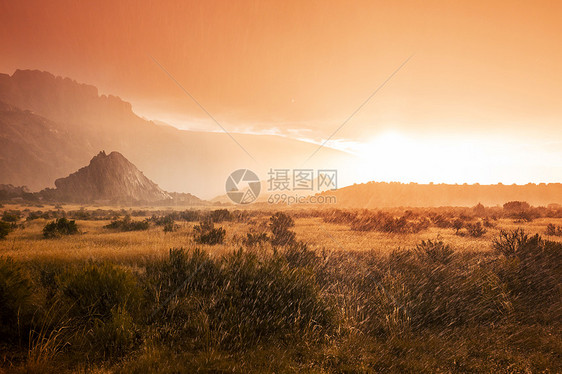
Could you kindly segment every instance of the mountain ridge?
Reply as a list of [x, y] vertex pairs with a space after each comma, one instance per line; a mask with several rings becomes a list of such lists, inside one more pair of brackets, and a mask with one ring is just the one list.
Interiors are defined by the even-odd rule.
[[134, 165], [125, 158], [121, 153], [114, 151], [108, 154], [102, 151], [93, 157], [88, 165], [64, 178], [60, 178], [55, 181], [56, 193], [63, 201], [93, 202], [102, 200], [113, 201], [127, 201], [131, 200], [151, 202], [172, 199], [171, 195], [163, 190], [155, 183], [149, 179]]
[[[237, 141], [254, 159], [249, 158], [244, 150], [225, 133], [188, 131], [160, 125], [140, 117], [133, 112], [131, 104], [116, 96], [99, 94], [95, 86], [79, 83], [69, 78], [56, 77], [51, 73], [34, 70], [17, 70], [13, 75], [0, 74], [0, 101], [18, 110], [0, 110], [0, 131], [6, 135], [0, 135], [0, 183], [9, 183], [28, 186], [32, 191], [38, 191], [47, 187], [53, 187], [53, 181], [76, 170], [101, 149], [113, 149], [127, 155], [128, 159], [165, 190], [192, 193], [198, 196], [210, 198], [224, 193], [224, 182], [232, 171], [242, 168], [253, 168], [255, 172], [265, 175], [270, 167], [297, 167], [317, 148], [316, 144], [270, 135], [233, 134]], [[355, 157], [343, 152], [324, 147], [308, 166], [312, 168], [345, 168]]]

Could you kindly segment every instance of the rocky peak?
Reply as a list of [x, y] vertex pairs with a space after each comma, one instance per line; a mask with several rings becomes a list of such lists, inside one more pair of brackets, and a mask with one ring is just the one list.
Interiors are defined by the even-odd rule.
[[120, 153], [115, 151], [108, 154], [102, 151], [92, 158], [88, 166], [82, 168], [65, 178], [60, 178], [55, 181], [57, 195], [59, 195], [63, 200], [82, 202], [101, 201], [140, 201], [153, 202], [171, 199], [170, 195], [149, 179]]

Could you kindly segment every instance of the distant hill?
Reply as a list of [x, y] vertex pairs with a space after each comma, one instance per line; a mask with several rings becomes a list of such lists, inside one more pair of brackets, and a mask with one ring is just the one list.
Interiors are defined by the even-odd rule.
[[502, 205], [510, 201], [525, 201], [534, 206], [546, 206], [552, 203], [562, 204], [562, 183], [550, 184], [505, 185], [501, 184], [491, 185], [478, 185], [422, 184], [412, 183], [408, 184], [394, 183], [371, 182], [369, 183], [352, 185], [335, 191], [329, 191], [322, 193], [326, 195], [332, 195], [336, 197], [338, 206], [352, 208], [409, 207], [469, 206], [474, 206], [479, 203], [488, 206]]
[[104, 201], [134, 201], [155, 202], [165, 200], [171, 200], [171, 195], [164, 191], [156, 184], [143, 175], [141, 171], [121, 154], [117, 152], [112, 152], [107, 155], [102, 151], [97, 156], [93, 157], [88, 166], [84, 167], [64, 178], [60, 178], [55, 181], [56, 188], [55, 193], [60, 200], [67, 201], [87, 202]]
[[[53, 186], [53, 181], [70, 173], [87, 164], [91, 157], [101, 149], [112, 149], [127, 155], [128, 159], [165, 190], [192, 193], [198, 196], [210, 198], [224, 193], [224, 184], [230, 172], [242, 168], [251, 168], [260, 175], [265, 175], [269, 168], [281, 167], [285, 168], [298, 167], [315, 149], [318, 145], [277, 136], [233, 134], [238, 142], [254, 157], [253, 161], [226, 133], [185, 131], [143, 119], [134, 113], [131, 104], [111, 95], [99, 95], [96, 87], [36, 70], [18, 70], [11, 75], [0, 74], [0, 184], [27, 185], [32, 192]], [[353, 158], [349, 154], [324, 147], [307, 167], [312, 168], [343, 168]]]

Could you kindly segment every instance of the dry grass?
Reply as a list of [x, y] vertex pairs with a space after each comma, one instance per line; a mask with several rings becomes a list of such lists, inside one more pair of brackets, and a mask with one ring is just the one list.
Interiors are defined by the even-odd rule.
[[[105, 228], [110, 220], [75, 220], [82, 233], [53, 239], [43, 239], [42, 229], [49, 220], [39, 219], [25, 222], [0, 242], [0, 259], [14, 258], [21, 273], [4, 272], [12, 279], [22, 276], [39, 290], [25, 307], [41, 324], [30, 324], [29, 344], [23, 350], [14, 344], [1, 365], [25, 372], [93, 372], [182, 372], [186, 371], [273, 372], [553, 372], [561, 371], [562, 339], [560, 335], [560, 302], [547, 297], [561, 290], [556, 265], [545, 256], [526, 263], [524, 258], [508, 258], [494, 251], [491, 244], [501, 231], [521, 228], [531, 235], [538, 233], [547, 240], [562, 242], [562, 237], [544, 236], [548, 224], [562, 225], [562, 218], [540, 218], [523, 223], [499, 217], [481, 238], [455, 234], [455, 229], [432, 226], [415, 234], [352, 230], [350, 223], [325, 223], [322, 213], [303, 210], [287, 211], [294, 217], [296, 241], [282, 247], [269, 240], [252, 245], [244, 241], [248, 233], [267, 233], [271, 239], [270, 210], [249, 209], [248, 214], [214, 224], [227, 230], [224, 244], [206, 245], [195, 243], [193, 228], [198, 222], [175, 221], [177, 229], [169, 233], [153, 222], [148, 230], [123, 232]], [[118, 301], [107, 309], [103, 322], [90, 316], [88, 328], [82, 327], [84, 315], [59, 315], [58, 301], [70, 311], [83, 297], [106, 299], [109, 289]], [[452, 249], [452, 260], [430, 251], [441, 241]], [[167, 209], [143, 207], [145, 216], [134, 215], [132, 220], [144, 220]], [[96, 357], [100, 351], [114, 351], [108, 346], [123, 349], [118, 358]], [[138, 299], [134, 304], [116, 297], [129, 291]], [[308, 317], [302, 328], [292, 331], [295, 319]], [[304, 301], [309, 300], [288, 314], [287, 309]], [[78, 210], [81, 206], [64, 206], [65, 211]], [[22, 206], [7, 205], [4, 209], [26, 209]], [[324, 323], [316, 318], [326, 311]], [[183, 251], [170, 252], [170, 248], [187, 248]], [[7, 357], [16, 357], [13, 367]], [[559, 253], [550, 257], [559, 262]], [[193, 279], [186, 288], [185, 279]], [[158, 309], [158, 317], [149, 316]], [[91, 356], [84, 362], [84, 352]]]
[[[161, 227], [151, 227], [148, 231], [118, 232], [103, 228], [111, 221], [90, 221], [76, 220], [82, 234], [51, 240], [42, 239], [42, 229], [49, 220], [39, 219], [25, 223], [24, 229], [17, 229], [8, 236], [6, 240], [0, 242], [0, 255], [26, 260], [35, 259], [105, 259], [113, 261], [133, 262], [166, 255], [169, 248], [184, 247], [191, 247], [195, 245], [192, 231], [195, 223], [178, 221], [179, 229], [174, 232], [165, 233]], [[320, 217], [295, 218], [295, 231], [299, 240], [306, 242], [313, 250], [322, 250], [373, 251], [379, 253], [388, 253], [399, 248], [412, 248], [421, 240], [433, 239], [439, 237], [457, 250], [474, 252], [489, 251], [491, 241], [502, 229], [507, 230], [522, 228], [527, 232], [544, 234], [547, 224], [562, 225], [562, 218], [540, 218], [531, 222], [517, 223], [510, 219], [499, 219], [494, 228], [490, 228], [482, 237], [477, 238], [455, 235], [454, 229], [433, 227], [416, 234], [393, 234], [370, 231], [359, 232], [350, 229], [349, 225], [326, 223]], [[196, 245], [220, 254], [239, 248], [242, 238], [251, 230], [267, 230], [268, 216], [264, 215], [251, 220], [249, 224], [230, 221], [217, 224], [226, 229], [227, 235], [224, 244], [212, 246]], [[22, 209], [23, 207], [16, 205], [6, 205], [4, 209]], [[64, 209], [80, 209], [80, 206], [64, 206]], [[153, 207], [141, 210], [154, 211], [159, 208]], [[561, 241], [562, 237], [553, 237], [548, 239]], [[137, 220], [148, 218], [150, 214], [144, 217], [133, 217]]]

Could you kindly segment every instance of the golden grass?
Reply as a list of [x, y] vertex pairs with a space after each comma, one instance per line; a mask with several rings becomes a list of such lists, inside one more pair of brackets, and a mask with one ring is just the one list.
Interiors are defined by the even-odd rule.
[[[111, 221], [90, 221], [76, 220], [82, 234], [56, 239], [43, 239], [42, 230], [48, 220], [40, 219], [25, 223], [25, 228], [16, 230], [0, 243], [0, 255], [24, 260], [39, 259], [102, 259], [112, 261], [135, 263], [166, 255], [170, 248], [189, 247], [198, 247], [208, 249], [211, 253], [219, 255], [239, 248], [242, 244], [241, 240], [250, 230], [267, 231], [269, 215], [264, 214], [254, 219], [249, 223], [225, 222], [216, 225], [226, 228], [227, 235], [224, 244], [212, 246], [198, 244], [194, 242], [192, 230], [195, 223], [178, 221], [179, 229], [175, 232], [165, 233], [162, 228], [152, 226], [148, 231], [117, 232], [103, 228]], [[491, 243], [501, 229], [513, 229], [521, 227], [530, 234], [539, 233], [544, 236], [547, 224], [562, 225], [562, 219], [550, 218], [537, 219], [529, 223], [516, 223], [509, 219], [501, 219], [495, 222], [497, 227], [487, 229], [486, 234], [479, 238], [455, 235], [454, 230], [433, 227], [416, 234], [391, 234], [372, 231], [352, 231], [349, 224], [333, 224], [323, 222], [322, 217], [295, 218], [295, 230], [298, 239], [308, 244], [310, 249], [327, 251], [340, 250], [362, 251], [369, 250], [384, 254], [399, 248], [410, 248], [416, 245], [420, 240], [440, 238], [456, 250], [465, 251], [490, 251]], [[176, 207], [133, 207], [125, 210], [147, 210], [149, 216], [154, 210], [181, 209]], [[80, 205], [64, 205], [65, 211], [81, 209]], [[89, 206], [87, 210], [104, 209], [121, 209], [114, 207]], [[9, 205], [3, 209], [25, 209], [25, 206]], [[36, 208], [27, 206], [32, 210], [38, 209], [49, 210], [51, 206]], [[560, 237], [545, 237], [551, 240], [562, 240]], [[132, 219], [143, 219], [147, 217], [136, 217]]]

